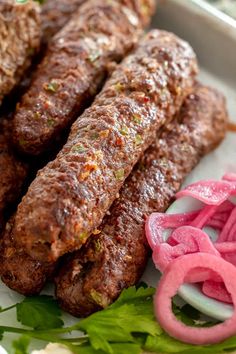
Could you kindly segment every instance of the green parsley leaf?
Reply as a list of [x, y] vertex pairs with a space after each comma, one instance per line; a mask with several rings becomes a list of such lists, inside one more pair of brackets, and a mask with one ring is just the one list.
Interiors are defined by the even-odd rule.
[[60, 317], [61, 317], [61, 312], [56, 301], [53, 297], [45, 295], [40, 295], [42, 296], [37, 296], [25, 298], [21, 303], [17, 304], [16, 308], [17, 310], [17, 320], [22, 324], [31, 327], [35, 329], [49, 329], [58, 328], [63, 326], [63, 322]]
[[136, 342], [133, 333], [143, 333], [157, 335], [162, 332], [154, 317], [152, 296], [154, 291], [151, 287], [146, 289], [142, 288], [137, 289], [134, 287], [131, 288], [124, 290], [117, 301], [106, 309], [92, 315], [78, 323], [78, 328], [86, 332], [89, 336], [90, 341], [95, 350], [103, 350], [103, 351], [110, 354], [115, 353], [111, 347], [111, 343]]
[[[142, 350], [141, 349], [140, 345], [136, 343], [112, 343], [110, 346], [113, 353], [116, 354], [140, 354]], [[68, 347], [73, 353], [78, 354], [105, 354], [107, 353], [102, 350], [95, 350], [92, 346], [88, 345], [82, 345], [78, 346], [72, 345], [67, 345]]]
[[13, 341], [12, 346], [14, 349], [14, 354], [28, 354], [28, 349], [30, 342], [30, 338], [27, 336], [22, 336], [18, 339]]
[[189, 345], [178, 341], [170, 337], [165, 333], [162, 334], [162, 335], [154, 337], [155, 336], [148, 336], [145, 345], [145, 350], [156, 353], [160, 352], [161, 353], [181, 353], [185, 351], [186, 350], [191, 349], [195, 346]]

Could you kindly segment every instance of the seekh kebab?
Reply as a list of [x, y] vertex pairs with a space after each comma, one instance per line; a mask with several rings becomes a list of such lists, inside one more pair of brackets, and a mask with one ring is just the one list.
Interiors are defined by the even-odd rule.
[[156, 142], [147, 150], [124, 185], [120, 192], [120, 196], [114, 203], [102, 224], [84, 247], [75, 254], [68, 256], [68, 260], [64, 260], [56, 280], [56, 294], [62, 308], [76, 316], [86, 316], [111, 304], [119, 296], [123, 289], [137, 283], [144, 272], [149, 253], [144, 229], [145, 217], [153, 212], [164, 212], [170, 204], [185, 178], [197, 164], [202, 157], [218, 146], [226, 134], [228, 119], [224, 97], [214, 89], [200, 85], [187, 98], [175, 120], [167, 126], [157, 138]]
[[99, 225], [133, 167], [147, 147], [155, 140], [156, 132], [178, 112], [185, 98], [191, 91], [197, 71], [196, 57], [192, 49], [188, 44], [172, 34], [164, 31], [153, 30], [146, 35], [133, 53], [126, 57], [113, 73], [101, 92], [96, 98], [92, 106], [81, 115], [73, 125], [67, 142], [54, 160], [40, 170], [18, 207], [15, 219], [14, 230], [14, 237], [19, 246], [24, 248], [31, 257], [42, 262], [55, 262], [58, 258], [66, 253], [81, 248], [91, 234]]
[[[144, 234], [144, 225], [145, 215], [153, 211], [163, 211], [169, 206], [185, 177], [195, 166], [200, 158], [217, 146], [224, 139], [227, 123], [227, 115], [224, 98], [216, 90], [199, 85], [187, 98], [184, 102], [180, 112], [172, 123], [157, 134], [156, 142], [147, 150], [128, 178], [120, 192], [120, 197], [115, 201], [100, 227], [81, 250], [62, 260], [61, 268], [56, 280], [57, 286], [57, 295], [62, 306], [75, 315], [85, 315], [105, 306], [114, 300], [124, 288], [132, 285], [138, 281], [144, 270], [148, 255], [148, 249]], [[39, 293], [44, 285], [46, 280], [51, 277], [55, 267], [34, 260], [26, 254], [24, 248], [16, 248], [12, 231], [12, 223], [9, 222], [6, 229], [0, 252], [2, 279], [9, 287], [23, 294], [28, 295]]]
[[[16, 145], [22, 152], [37, 155], [51, 149], [73, 122], [91, 102], [100, 89], [107, 75], [109, 64], [120, 61], [137, 42], [146, 23], [150, 21], [154, 6], [154, 0], [137, 1], [111, 0], [87, 0], [78, 10], [64, 27], [52, 38], [42, 61], [36, 70], [31, 84], [18, 106], [14, 119], [14, 138]], [[142, 8], [137, 8], [138, 4], [142, 4]]]

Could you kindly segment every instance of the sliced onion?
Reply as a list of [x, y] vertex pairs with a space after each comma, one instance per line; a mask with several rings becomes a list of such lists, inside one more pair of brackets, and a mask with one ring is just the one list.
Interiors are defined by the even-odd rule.
[[214, 255], [203, 253], [195, 253], [197, 254], [185, 255], [176, 259], [171, 263], [170, 263], [161, 279], [156, 292], [154, 300], [155, 312], [158, 321], [162, 327], [168, 334], [181, 341], [198, 345], [203, 345], [216, 343], [236, 334], [236, 311], [234, 311], [233, 316], [228, 320], [223, 323], [211, 327], [199, 328], [189, 327], [177, 320], [172, 311], [172, 298], [174, 297], [181, 285], [185, 283], [187, 275], [195, 269], [204, 266], [205, 268], [214, 272], [217, 271], [218, 275], [223, 279], [226, 289], [231, 296], [234, 307], [236, 306], [236, 268], [232, 265], [221, 258]]
[[204, 180], [192, 184], [188, 186], [183, 190], [177, 193], [176, 198], [180, 198], [188, 196], [194, 198], [203, 202], [208, 205], [219, 205], [226, 201], [231, 194], [235, 191], [235, 185], [226, 181], [220, 181], [210, 180], [204, 181]]
[[212, 280], [208, 280], [204, 282], [202, 288], [202, 292], [207, 296], [226, 303], [232, 303], [232, 298], [231, 296], [226, 289], [224, 283], [220, 282], [216, 282]]
[[198, 212], [189, 212], [191, 213], [175, 214], [153, 213], [147, 218], [145, 226], [145, 230], [147, 239], [150, 246], [152, 250], [158, 245], [164, 242], [165, 240], [163, 236], [163, 230], [167, 229], [171, 229], [190, 224], [194, 220], [198, 214]]

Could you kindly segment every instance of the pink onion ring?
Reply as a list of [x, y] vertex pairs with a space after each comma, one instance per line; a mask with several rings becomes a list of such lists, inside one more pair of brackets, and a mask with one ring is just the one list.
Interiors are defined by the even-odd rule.
[[230, 295], [231, 295], [234, 308], [236, 307], [236, 269], [233, 265], [214, 255], [203, 253], [195, 253], [197, 254], [185, 255], [176, 259], [171, 263], [170, 263], [161, 279], [156, 292], [154, 300], [155, 312], [158, 322], [167, 333], [175, 338], [184, 342], [199, 345], [204, 345], [216, 343], [236, 334], [236, 312], [235, 310], [231, 318], [220, 324], [218, 324], [212, 327], [200, 328], [189, 327], [177, 320], [172, 311], [172, 298], [177, 292], [181, 285], [185, 283], [186, 276], [193, 270], [203, 266], [209, 270], [216, 271], [219, 276], [223, 279], [226, 288]]
[[175, 195], [177, 199], [188, 196], [198, 200], [208, 205], [214, 205], [218, 206], [227, 200], [230, 195], [236, 190], [236, 185], [227, 181], [222, 181], [208, 180], [206, 181], [200, 181], [192, 184], [188, 186], [183, 190], [182, 190]]
[[163, 229], [171, 229], [190, 224], [194, 220], [198, 214], [198, 212], [188, 212], [190, 213], [175, 214], [152, 213], [147, 219], [145, 225], [145, 230], [147, 239], [152, 250], [159, 244], [164, 242], [163, 235]]

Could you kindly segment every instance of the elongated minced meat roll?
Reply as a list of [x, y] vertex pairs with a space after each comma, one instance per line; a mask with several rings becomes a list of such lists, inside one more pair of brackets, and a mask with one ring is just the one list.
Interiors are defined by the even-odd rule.
[[[124, 288], [132, 285], [139, 279], [145, 267], [148, 255], [148, 249], [144, 234], [144, 222], [145, 216], [154, 211], [162, 212], [169, 206], [185, 177], [198, 162], [200, 158], [210, 151], [221, 142], [225, 134], [227, 122], [227, 115], [224, 98], [217, 91], [200, 85], [185, 101], [180, 112], [174, 122], [157, 135], [157, 140], [146, 152], [125, 183], [120, 193], [120, 197], [114, 203], [102, 224], [84, 247], [79, 251], [66, 259], [62, 259], [62, 266], [56, 281], [57, 285], [57, 295], [62, 306], [67, 310], [76, 315], [85, 315], [105, 306], [114, 300]], [[2, 279], [9, 287], [25, 295], [32, 295], [40, 292], [45, 282], [52, 274], [55, 269], [55, 264], [49, 264], [36, 261], [26, 254], [24, 248], [16, 247], [12, 230], [12, 222], [9, 222], [6, 229], [0, 249], [0, 271]]]
[[0, 81], [0, 105], [5, 95], [9, 94], [14, 87], [19, 83], [25, 71], [30, 66], [32, 57], [39, 48], [40, 44], [41, 31], [40, 22], [40, 13], [39, 6], [36, 1], [30, 0], [22, 2], [12, 0], [1, 0], [0, 3]]
[[105, 85], [102, 91], [96, 98], [92, 106], [79, 117], [73, 126], [67, 142], [55, 159], [40, 171], [28, 190], [18, 207], [15, 220], [14, 231], [14, 236], [19, 245], [25, 248], [26, 252], [36, 260], [45, 261], [55, 261], [64, 254], [80, 248], [91, 234], [99, 225], [133, 167], [147, 147], [154, 141], [157, 130], [168, 121], [178, 112], [183, 101], [192, 88], [197, 70], [196, 58], [194, 52], [188, 44], [172, 34], [163, 31], [153, 30], [145, 36], [136, 50], [119, 65]]
[[9, 207], [13, 205], [20, 196], [22, 191], [23, 186], [28, 172], [28, 164], [22, 161], [17, 157], [15, 155], [13, 151], [10, 143], [11, 139], [12, 127], [12, 119], [5, 117], [0, 117], [0, 169], [1, 173], [0, 178], [0, 232], [4, 225], [5, 218], [4, 214]]
[[155, 142], [146, 152], [133, 171], [120, 192], [120, 196], [114, 203], [102, 224], [83, 248], [63, 261], [60, 271], [56, 279], [56, 294], [63, 309], [76, 316], [86, 316], [91, 313], [107, 306], [116, 300], [123, 289], [137, 283], [144, 271], [148, 257], [148, 249], [144, 229], [145, 217], [153, 212], [164, 212], [170, 204], [185, 178], [196, 165], [201, 158], [217, 146], [225, 136], [228, 120], [224, 97], [218, 92], [208, 87], [198, 86], [195, 90], [185, 101], [180, 112], [174, 121], [164, 129]]
[[101, 87], [106, 77], [109, 63], [119, 62], [136, 43], [142, 33], [143, 26], [150, 20], [153, 9], [154, 0], [145, 0], [145, 17], [142, 10], [131, 5], [137, 1], [111, 0], [87, 0], [78, 10], [70, 20], [53, 38], [50, 43], [43, 59], [36, 71], [30, 87], [23, 97], [14, 117], [14, 140], [19, 150], [36, 156], [48, 150], [64, 135], [66, 130], [90, 103]]
[[51, 38], [69, 21], [71, 17], [77, 10], [86, 0], [47, 0], [43, 2], [41, 8], [42, 30], [42, 41], [41, 39], [43, 45], [47, 45]]

